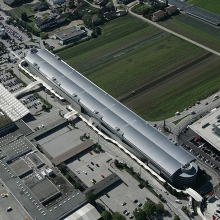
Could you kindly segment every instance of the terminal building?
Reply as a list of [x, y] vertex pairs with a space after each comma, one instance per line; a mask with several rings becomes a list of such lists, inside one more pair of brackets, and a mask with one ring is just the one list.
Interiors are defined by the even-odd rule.
[[127, 149], [144, 161], [151, 168], [169, 182], [175, 186], [179, 187], [188, 186], [192, 186], [195, 184], [198, 168], [195, 162], [196, 158], [183, 149], [169, 141], [166, 136], [161, 133], [126, 107], [112, 97], [107, 93], [91, 82], [74, 69], [69, 66], [58, 57], [55, 55], [44, 49], [31, 49], [25, 58], [31, 73], [36, 75], [48, 83], [58, 94], [62, 96], [75, 107], [77, 106], [81, 111], [86, 113], [97, 121], [123, 142], [127, 144]]

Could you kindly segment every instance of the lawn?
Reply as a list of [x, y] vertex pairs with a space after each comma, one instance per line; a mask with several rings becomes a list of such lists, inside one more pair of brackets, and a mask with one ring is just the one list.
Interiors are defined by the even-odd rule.
[[203, 8], [207, 10], [220, 15], [220, 4], [219, 0], [188, 0], [187, 3], [194, 4], [199, 7]]

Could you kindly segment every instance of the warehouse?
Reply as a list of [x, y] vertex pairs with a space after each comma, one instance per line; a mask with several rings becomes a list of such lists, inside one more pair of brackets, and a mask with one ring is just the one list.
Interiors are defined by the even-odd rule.
[[85, 31], [80, 29], [80, 27], [74, 26], [72, 27], [71, 27], [67, 29], [63, 30], [59, 32], [56, 32], [54, 35], [55, 38], [60, 40], [60, 42], [63, 46], [63, 44], [67, 44], [71, 42], [75, 42], [87, 36], [86, 32]]
[[172, 143], [162, 134], [112, 97], [87, 79], [74, 69], [70, 67], [56, 56], [44, 49], [31, 49], [28, 53], [25, 59], [28, 64], [30, 70], [40, 77], [50, 81], [50, 83], [54, 85], [58, 93], [66, 94], [69, 98], [71, 105], [75, 102], [89, 115], [93, 117], [109, 130], [120, 138], [124, 142], [129, 145], [131, 149], [149, 165], [153, 169], [169, 182], [179, 187], [184, 185], [192, 186], [195, 182], [198, 168], [195, 162], [196, 158], [178, 146], [177, 146]]

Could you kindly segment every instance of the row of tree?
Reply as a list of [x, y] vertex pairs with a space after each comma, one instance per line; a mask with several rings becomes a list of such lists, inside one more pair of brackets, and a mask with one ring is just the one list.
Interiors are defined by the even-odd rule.
[[144, 220], [148, 217], [150, 217], [154, 215], [162, 214], [164, 211], [164, 206], [161, 202], [157, 203], [157, 204], [152, 201], [149, 198], [148, 201], [144, 204], [143, 209], [139, 208], [134, 210], [133, 214], [134, 214], [136, 220]]

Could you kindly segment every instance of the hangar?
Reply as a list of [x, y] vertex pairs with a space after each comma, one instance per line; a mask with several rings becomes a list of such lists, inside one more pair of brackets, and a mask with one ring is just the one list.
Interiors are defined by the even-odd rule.
[[161, 133], [126, 107], [112, 97], [107, 93], [94, 84], [74, 69], [69, 66], [58, 57], [47, 50], [43, 49], [31, 49], [27, 54], [25, 59], [31, 72], [48, 81], [56, 88], [57, 92], [65, 95], [72, 105], [76, 103], [90, 116], [95, 118], [101, 124], [117, 136], [124, 142], [129, 145], [131, 150], [140, 158], [144, 159], [147, 164], [169, 182], [178, 187], [185, 186], [192, 186], [195, 182], [198, 168], [195, 162], [196, 158], [183, 149], [173, 144]]

